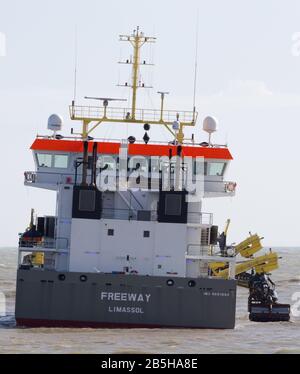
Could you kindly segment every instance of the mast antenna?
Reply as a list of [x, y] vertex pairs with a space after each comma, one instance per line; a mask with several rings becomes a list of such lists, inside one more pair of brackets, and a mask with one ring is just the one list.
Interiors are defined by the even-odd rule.
[[140, 66], [151, 65], [153, 64], [149, 63], [147, 64], [145, 60], [141, 61], [141, 56], [140, 51], [142, 46], [146, 43], [154, 43], [157, 39], [154, 37], [150, 37], [146, 36], [140, 30], [138, 25], [131, 35], [120, 35], [120, 41], [124, 42], [128, 42], [132, 45], [133, 49], [133, 56], [128, 59], [124, 62], [120, 61], [119, 63], [124, 64], [132, 64], [132, 74], [131, 83], [126, 82], [125, 85], [118, 85], [121, 86], [130, 87], [132, 90], [132, 100], [131, 107], [130, 120], [136, 120], [136, 113], [137, 91], [140, 88], [153, 88], [148, 86], [147, 86], [141, 81], [140, 76]]
[[78, 56], [78, 42], [77, 29], [77, 25], [75, 28], [75, 38], [74, 45], [75, 51], [74, 60], [75, 58], [74, 65], [74, 93], [73, 100], [75, 104], [77, 93], [77, 74]]
[[[160, 110], [152, 109], [141, 109], [137, 108], [137, 91], [143, 88], [153, 88], [146, 85], [140, 78], [140, 71], [143, 66], [154, 65], [150, 62], [148, 64], [141, 55], [141, 49], [146, 43], [155, 43], [156, 37], [146, 36], [138, 27], [129, 35], [120, 35], [120, 41], [129, 43], [133, 48], [133, 55], [124, 61], [119, 61], [120, 64], [131, 65], [132, 75], [125, 84], [118, 84], [118, 86], [126, 87], [131, 89], [131, 107], [123, 108], [109, 107], [109, 103], [112, 99], [120, 101], [120, 99], [105, 97], [87, 97], [102, 102], [97, 108], [86, 105], [75, 105], [75, 100], [70, 107], [70, 118], [73, 120], [78, 120], [82, 121], [82, 130], [80, 134], [83, 139], [87, 139], [90, 133], [96, 129], [103, 122], [119, 123], [130, 124], [137, 124], [141, 123], [148, 126], [153, 124], [162, 125], [169, 131], [179, 144], [184, 143], [184, 134], [183, 129], [188, 126], [195, 126], [197, 119], [197, 113], [195, 109], [195, 98], [194, 101], [194, 111], [172, 111], [164, 109], [164, 98], [167, 93], [163, 91], [159, 92], [161, 96], [161, 106]], [[74, 101], [76, 97], [76, 83], [75, 81]], [[77, 57], [76, 60], [75, 78], [77, 71]]]
[[197, 80], [198, 61], [198, 47], [199, 29], [199, 8], [197, 11], [196, 27], [195, 54], [194, 74], [194, 83], [193, 102], [193, 111], [195, 117], [196, 107], [196, 103], [195, 105], [196, 98]]

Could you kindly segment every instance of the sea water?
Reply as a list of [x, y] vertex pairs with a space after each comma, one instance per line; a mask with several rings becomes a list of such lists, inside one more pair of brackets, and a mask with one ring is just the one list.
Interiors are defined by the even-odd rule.
[[[255, 323], [248, 320], [247, 306], [248, 289], [238, 287], [236, 326], [234, 330], [182, 329], [83, 329], [33, 328], [16, 328], [14, 317], [15, 285], [17, 254], [17, 250], [13, 248], [0, 248], [0, 353], [300, 353], [300, 248], [275, 248], [280, 255], [280, 268], [274, 272], [271, 278], [276, 282], [279, 302], [291, 304], [293, 311], [290, 322]], [[6, 306], [5, 313], [3, 309], [4, 297]]]

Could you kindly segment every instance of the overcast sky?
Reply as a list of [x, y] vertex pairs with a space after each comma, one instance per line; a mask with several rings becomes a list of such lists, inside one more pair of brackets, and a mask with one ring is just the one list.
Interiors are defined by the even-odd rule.
[[[40, 214], [54, 214], [56, 194], [23, 186], [23, 171], [33, 169], [32, 155], [29, 148], [36, 134], [46, 134], [47, 117], [52, 113], [61, 113], [65, 119], [65, 132], [78, 125], [68, 119], [68, 106], [73, 97], [74, 77], [75, 35], [77, 34], [78, 61], [77, 94], [78, 102], [85, 95], [108, 96], [129, 98], [126, 89], [116, 87], [116, 83], [125, 83], [130, 72], [116, 62], [121, 58], [127, 58], [131, 52], [126, 43], [118, 43], [118, 35], [130, 33], [138, 24], [146, 34], [157, 37], [156, 45], [145, 50], [144, 57], [156, 64], [153, 69], [145, 68], [143, 75], [145, 83], [154, 85], [153, 89], [140, 94], [139, 105], [159, 106], [157, 90], [171, 91], [165, 102], [168, 109], [188, 110], [192, 109], [196, 19], [199, 12], [198, 77], [196, 105], [199, 112], [199, 120], [195, 132], [197, 140], [206, 140], [206, 134], [201, 130], [203, 117], [213, 115], [219, 119], [219, 131], [214, 137], [215, 142], [228, 143], [234, 158], [227, 178], [238, 183], [237, 196], [233, 198], [217, 199], [205, 203], [205, 210], [215, 212], [215, 222], [223, 227], [227, 218], [232, 218], [229, 241], [235, 242], [244, 238], [250, 230], [265, 237], [264, 243], [268, 246], [299, 246], [300, 204], [299, 148], [300, 136], [300, 61], [295, 40], [300, 29], [300, 2], [296, 0], [225, 0], [185, 0], [129, 0], [123, 1], [79, 0], [0, 0], [0, 123], [1, 129], [0, 246], [16, 246], [17, 233], [23, 231], [28, 223], [31, 207], [35, 207]], [[96, 135], [125, 138], [128, 134], [141, 138], [142, 127], [104, 126]], [[169, 135], [162, 129], [151, 129], [152, 139], [167, 140]], [[6, 56], [2, 56], [5, 42]]]

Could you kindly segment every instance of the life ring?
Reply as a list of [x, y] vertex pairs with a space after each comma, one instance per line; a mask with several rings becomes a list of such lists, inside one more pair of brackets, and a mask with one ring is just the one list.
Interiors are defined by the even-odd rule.
[[230, 192], [234, 192], [236, 189], [237, 184], [234, 182], [230, 182], [226, 184], [226, 191]]

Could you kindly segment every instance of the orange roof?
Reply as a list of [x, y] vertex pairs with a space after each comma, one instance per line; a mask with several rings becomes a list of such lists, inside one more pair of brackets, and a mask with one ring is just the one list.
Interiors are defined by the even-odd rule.
[[[36, 138], [31, 147], [32, 150], [52, 151], [82, 153], [83, 151], [83, 142], [76, 140], [65, 140], [43, 139]], [[222, 159], [231, 160], [232, 156], [227, 148], [215, 148], [196, 146], [182, 146], [182, 156], [202, 157], [210, 159]], [[152, 144], [129, 144], [129, 154], [132, 155], [159, 156], [169, 156], [169, 150], [172, 149], [172, 154], [176, 156], [176, 146], [172, 145]], [[103, 154], [119, 154], [120, 143], [106, 142], [98, 142], [98, 153]], [[91, 154], [94, 141], [90, 141], [88, 150]]]

